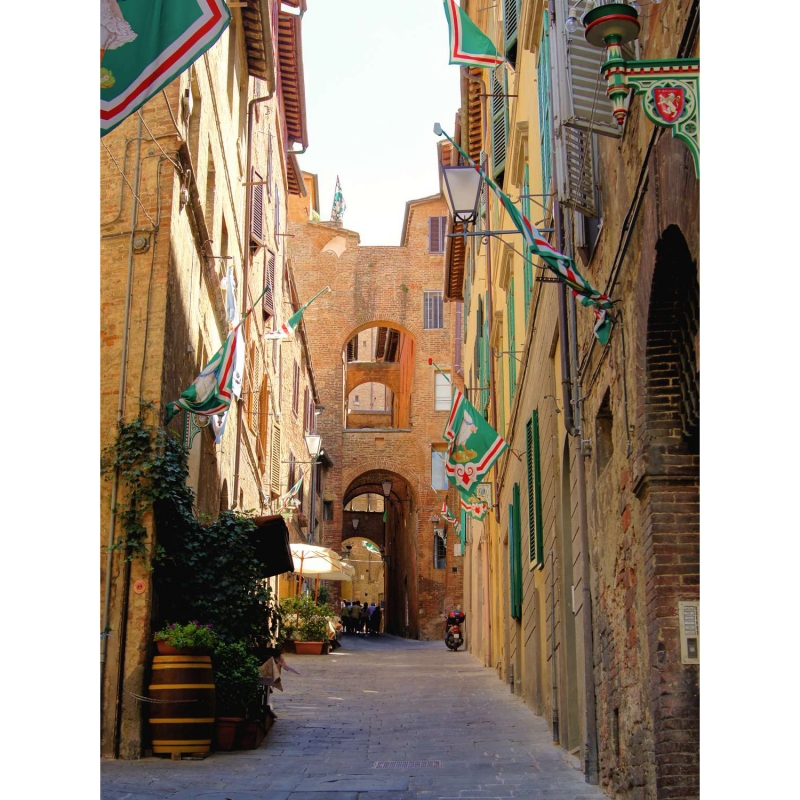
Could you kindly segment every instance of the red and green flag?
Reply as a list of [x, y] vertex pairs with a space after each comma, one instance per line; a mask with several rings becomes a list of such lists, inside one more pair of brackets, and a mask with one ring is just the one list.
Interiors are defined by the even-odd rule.
[[234, 378], [237, 344], [240, 337], [237, 336], [238, 328], [231, 331], [222, 347], [217, 351], [192, 384], [183, 392], [178, 400], [167, 404], [166, 419], [167, 424], [181, 409], [204, 417], [223, 413], [229, 408], [234, 387]]
[[101, 0], [101, 137], [112, 130], [153, 96], [178, 76], [217, 41], [230, 22], [230, 11], [223, 0]]
[[484, 501], [479, 499], [475, 494], [469, 493], [460, 493], [460, 508], [472, 517], [480, 521], [485, 517], [488, 510], [488, 504]]
[[607, 317], [607, 310], [613, 309], [613, 303], [609, 297], [596, 289], [581, 275], [573, 259], [557, 251], [539, 232], [535, 225], [516, 207], [512, 201], [477, 163], [472, 160], [442, 129], [438, 122], [434, 127], [434, 132], [438, 135], [444, 135], [458, 151], [467, 163], [476, 169], [501, 202], [518, 231], [522, 234], [526, 248], [532, 255], [539, 256], [553, 273], [571, 288], [573, 293], [583, 306], [593, 306], [596, 319], [594, 334], [602, 345], [606, 344], [610, 334], [611, 322]]
[[445, 464], [445, 469], [448, 479], [462, 494], [467, 493], [485, 476], [502, 453], [508, 446], [505, 440], [484, 418], [466, 398], [462, 392], [454, 387], [451, 411], [443, 435], [450, 443]]
[[505, 62], [504, 56], [499, 53], [489, 37], [484, 34], [454, 0], [444, 0], [444, 7], [449, 29], [449, 63], [466, 67], [489, 68], [494, 67]]
[[322, 294], [331, 291], [330, 287], [326, 286], [306, 303], [301, 306], [301, 308], [276, 330], [265, 334], [265, 339], [287, 339], [291, 337], [298, 326], [303, 316], [305, 310]]

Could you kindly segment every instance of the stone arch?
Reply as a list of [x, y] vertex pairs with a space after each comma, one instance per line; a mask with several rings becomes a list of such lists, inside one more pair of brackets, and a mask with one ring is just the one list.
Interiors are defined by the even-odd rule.
[[359, 314], [356, 319], [356, 324], [348, 332], [341, 343], [341, 348], [344, 349], [349, 341], [356, 335], [364, 330], [373, 327], [387, 327], [395, 329], [409, 336], [415, 342], [419, 339], [422, 334], [422, 329], [416, 324], [407, 324], [398, 322], [388, 318], [384, 315], [376, 313], [371, 315], [363, 314]]
[[[649, 688], [657, 784], [667, 769], [678, 769], [687, 779], [689, 796], [699, 789], [699, 698], [699, 667], [694, 664], [682, 664], [679, 635], [679, 601], [695, 602], [699, 597], [699, 292], [697, 265], [682, 228], [672, 223], [663, 230], [654, 248], [654, 266], [649, 292], [644, 343], [643, 397], [639, 417], [642, 421], [638, 434], [641, 457], [641, 473], [635, 489], [640, 503], [644, 560], [647, 650], [653, 679]], [[680, 740], [680, 753], [667, 768], [661, 755], [674, 752]], [[680, 732], [668, 726], [675, 717], [683, 720]]]

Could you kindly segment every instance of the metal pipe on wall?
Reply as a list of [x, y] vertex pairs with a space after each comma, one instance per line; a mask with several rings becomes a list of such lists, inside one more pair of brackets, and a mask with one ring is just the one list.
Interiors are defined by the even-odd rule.
[[[243, 286], [242, 315], [247, 309], [247, 291], [250, 262], [251, 211], [253, 186], [251, 186], [253, 123], [255, 105], [270, 100], [275, 92], [274, 87], [268, 95], [252, 99], [248, 103], [248, 119], [245, 179], [248, 184], [245, 201], [245, 230], [243, 254], [243, 271], [242, 280]], [[231, 509], [238, 508], [239, 500], [239, 483], [241, 452], [241, 441], [243, 417], [243, 404], [240, 398], [237, 402], [237, 415], [234, 474]], [[275, 202], [279, 201], [276, 195]]]
[[[136, 155], [136, 163], [132, 195], [131, 225], [126, 292], [121, 353], [117, 416], [117, 427], [121, 424], [124, 414], [127, 377], [128, 345], [132, 299], [134, 243], [138, 213], [141, 170], [142, 119], [139, 115]], [[111, 492], [109, 525], [101, 634], [101, 709], [103, 701], [103, 689], [108, 642], [113, 559], [116, 521], [116, 510], [119, 482], [119, 468], [114, 473]]]

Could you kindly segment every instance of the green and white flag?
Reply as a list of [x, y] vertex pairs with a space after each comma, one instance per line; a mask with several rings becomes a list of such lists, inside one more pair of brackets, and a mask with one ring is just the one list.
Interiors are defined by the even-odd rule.
[[489, 471], [497, 459], [508, 446], [504, 439], [492, 427], [465, 397], [462, 392], [454, 387], [452, 408], [443, 435], [450, 443], [445, 464], [445, 470], [449, 480], [463, 494], [468, 493]]
[[276, 330], [265, 334], [265, 339], [287, 339], [291, 337], [301, 321], [304, 312], [313, 301], [323, 293], [327, 291], [331, 291], [330, 287], [326, 286], [306, 303], [301, 306], [301, 308]]
[[223, 0], [101, 0], [101, 137], [112, 130], [174, 79], [215, 43], [230, 22], [230, 11]]
[[488, 504], [473, 494], [460, 492], [460, 506], [463, 511], [475, 519], [482, 521], [488, 511]]
[[489, 68], [494, 67], [505, 62], [504, 56], [498, 52], [491, 40], [476, 26], [465, 12], [456, 4], [455, 0], [444, 0], [444, 8], [449, 28], [449, 63], [466, 67]]
[[380, 555], [380, 551], [375, 545], [370, 542], [366, 540], [362, 540], [362, 543], [368, 551]]
[[167, 404], [166, 419], [167, 424], [181, 409], [203, 416], [223, 413], [229, 408], [234, 387], [234, 377], [237, 347], [241, 337], [237, 335], [239, 331], [238, 327], [230, 332], [224, 344], [211, 359], [192, 384], [183, 392], [178, 400]]
[[283, 495], [279, 498], [278, 505], [278, 513], [288, 508], [289, 501], [296, 496], [302, 486], [305, 475], [301, 470], [300, 476], [296, 483]]
[[346, 208], [341, 187], [339, 176], [337, 175], [333, 202], [331, 214], [331, 221], [336, 221], [341, 222]]

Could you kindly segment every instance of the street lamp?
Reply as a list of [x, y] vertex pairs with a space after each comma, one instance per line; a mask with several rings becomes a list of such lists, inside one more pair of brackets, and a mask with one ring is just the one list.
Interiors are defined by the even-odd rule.
[[315, 524], [315, 498], [316, 478], [317, 460], [320, 454], [322, 437], [318, 434], [314, 433], [309, 433], [304, 436], [311, 461], [311, 504], [309, 520], [309, 541], [314, 542]]
[[470, 166], [446, 166], [440, 163], [440, 185], [449, 210], [455, 224], [471, 224], [476, 222], [478, 215], [478, 210], [481, 191], [482, 177], [478, 170]]
[[384, 497], [387, 498], [389, 497], [392, 487], [392, 480], [387, 480], [382, 482], [382, 488]]
[[360, 521], [357, 517], [352, 519], [352, 524], [354, 531], [357, 530]]

